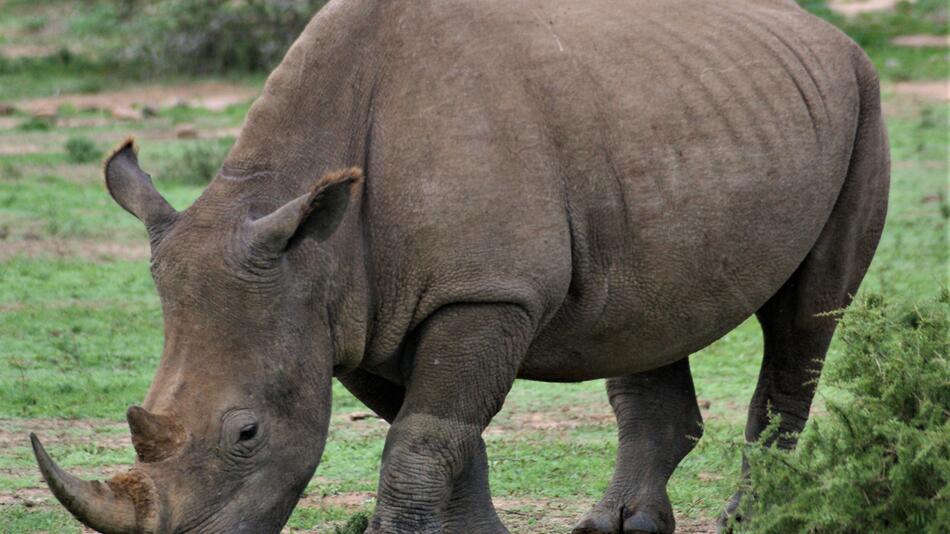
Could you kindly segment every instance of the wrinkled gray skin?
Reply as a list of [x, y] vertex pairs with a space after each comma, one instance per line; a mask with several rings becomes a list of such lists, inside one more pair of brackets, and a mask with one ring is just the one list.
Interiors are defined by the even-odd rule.
[[[327, 434], [332, 376], [390, 422], [370, 533], [505, 533], [490, 501], [482, 433], [517, 378], [562, 382], [604, 378], [620, 426], [617, 465], [607, 493], [580, 522], [574, 533], [673, 532], [674, 521], [664, 485], [702, 431], [687, 358], [755, 314], [765, 333], [764, 358], [747, 425], [747, 439], [759, 438], [770, 410], [781, 415], [781, 433], [802, 430], [835, 321], [814, 314], [845, 307], [867, 270], [884, 224], [890, 161], [875, 74], [863, 51], [839, 32], [786, 1], [470, 0], [335, 0], [317, 15], [267, 82], [221, 172], [194, 205], [179, 214], [166, 204], [125, 146], [107, 164], [107, 181], [115, 200], [146, 223], [152, 243], [152, 273], [163, 304], [166, 340], [161, 362], [143, 407], [128, 412], [140, 458], [131, 472], [106, 484], [83, 483], [57, 470], [36, 442], [38, 457], [57, 496], [85, 522], [107, 532], [278, 532], [319, 461]], [[351, 165], [365, 170], [365, 180], [355, 172], [320, 176]]]

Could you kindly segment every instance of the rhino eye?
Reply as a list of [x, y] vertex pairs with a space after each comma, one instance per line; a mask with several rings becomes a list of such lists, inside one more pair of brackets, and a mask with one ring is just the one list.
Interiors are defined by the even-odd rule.
[[252, 439], [256, 436], [258, 429], [258, 425], [255, 423], [251, 423], [241, 428], [239, 435], [239, 441], [247, 441]]

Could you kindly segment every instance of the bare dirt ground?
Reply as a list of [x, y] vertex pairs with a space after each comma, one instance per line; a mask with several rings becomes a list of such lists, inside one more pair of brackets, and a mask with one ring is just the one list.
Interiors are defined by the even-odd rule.
[[136, 109], [147, 107], [158, 109], [184, 104], [194, 107], [201, 107], [213, 111], [222, 111], [231, 106], [245, 101], [257, 95], [259, 91], [253, 87], [219, 82], [204, 82], [192, 84], [140, 86], [121, 90], [94, 94], [73, 94], [24, 100], [14, 104], [16, 108], [35, 115], [54, 114], [60, 106], [69, 105], [79, 110], [107, 110], [115, 113], [119, 110]]
[[913, 47], [917, 48], [924, 47], [945, 48], [950, 47], [950, 35], [945, 36], [921, 34], [923, 35], [907, 35], [898, 37], [892, 40], [893, 43], [900, 46]]
[[12, 59], [27, 57], [45, 57], [53, 54], [57, 51], [55, 46], [36, 44], [7, 44], [0, 47], [0, 56]]
[[11, 155], [39, 153], [44, 151], [44, 147], [41, 145], [33, 143], [28, 143], [12, 140], [0, 141], [0, 155]]
[[938, 81], [920, 81], [885, 84], [882, 88], [882, 92], [889, 96], [882, 103], [886, 119], [901, 118], [908, 118], [917, 116], [922, 105], [937, 103], [942, 103], [950, 101], [950, 80]]
[[[29, 448], [29, 433], [34, 432], [41, 436], [45, 446], [55, 446], [66, 443], [73, 445], [93, 444], [97, 447], [112, 449], [120, 449], [130, 446], [130, 439], [124, 425], [110, 421], [93, 419], [72, 420], [50, 419], [0, 419], [0, 458], [20, 458]], [[20, 504], [28, 507], [39, 506], [54, 506], [53, 498], [45, 486], [37, 469], [32, 467], [0, 467], [0, 476], [25, 479], [25, 486], [14, 490], [0, 491], [0, 506]], [[95, 469], [77, 469], [73, 471], [79, 475], [93, 477], [107, 477], [122, 470], [121, 466], [106, 466]]]
[[[893, 9], [901, 0], [832, 0], [829, 4], [832, 9], [842, 14], [849, 16], [854, 16], [863, 13]], [[912, 3], [916, 0], [908, 0]]]
[[103, 261], [126, 260], [132, 261], [147, 260], [150, 254], [148, 242], [137, 242], [123, 243], [98, 240], [86, 240], [43, 238], [34, 239], [18, 239], [0, 240], [0, 261], [7, 260], [18, 256], [28, 258], [46, 257], [79, 258], [94, 261]]
[[[41, 436], [45, 446], [52, 447], [67, 443], [74, 445], [92, 444], [105, 449], [127, 449], [131, 444], [125, 424], [106, 420], [87, 419], [77, 420], [47, 419], [0, 420], [0, 458], [29, 454], [28, 433], [35, 432]], [[569, 532], [573, 525], [587, 510], [591, 504], [582, 499], [569, 500], [565, 499], [543, 500], [516, 498], [495, 498], [495, 504], [502, 519], [514, 533], [548, 533]], [[0, 468], [0, 475], [25, 479], [24, 487], [0, 492], [0, 506], [13, 505], [55, 508], [59, 506], [46, 488], [37, 470], [31, 467]], [[372, 492], [352, 492], [325, 496], [312, 492], [302, 498], [298, 506], [308, 508], [332, 507], [345, 509], [353, 513], [370, 510], [376, 495]], [[568, 428], [575, 425], [578, 414], [570, 410], [518, 414], [515, 420], [528, 422], [531, 427], [539, 429]], [[677, 532], [684, 534], [711, 534], [715, 532], [714, 520], [677, 517]], [[105, 478], [125, 470], [126, 465], [109, 465], [93, 469], [85, 468], [71, 469], [75, 474], [87, 478]], [[333, 417], [337, 424], [360, 425], [369, 430], [385, 424], [374, 417], [357, 418], [354, 422], [348, 413]], [[286, 528], [285, 533], [319, 532]]]
[[940, 80], [936, 81], [926, 81], [900, 82], [889, 86], [889, 89], [898, 95], [906, 96], [921, 100], [926, 100], [942, 102], [946, 102], [950, 101], [950, 81], [946, 80]]

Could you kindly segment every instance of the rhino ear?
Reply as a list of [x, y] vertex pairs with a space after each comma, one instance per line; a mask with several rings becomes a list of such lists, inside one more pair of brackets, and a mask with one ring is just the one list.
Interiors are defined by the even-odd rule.
[[117, 203], [144, 223], [153, 241], [177, 217], [177, 213], [155, 188], [149, 175], [139, 167], [134, 141], [130, 138], [111, 153], [104, 163], [104, 169], [106, 185], [110, 194]]
[[271, 213], [250, 223], [250, 240], [253, 247], [274, 254], [282, 253], [294, 237], [305, 227], [320, 241], [329, 238], [342, 220], [349, 203], [351, 187], [362, 179], [363, 175], [360, 169], [356, 167], [326, 174], [318, 181], [310, 192], [294, 199]]

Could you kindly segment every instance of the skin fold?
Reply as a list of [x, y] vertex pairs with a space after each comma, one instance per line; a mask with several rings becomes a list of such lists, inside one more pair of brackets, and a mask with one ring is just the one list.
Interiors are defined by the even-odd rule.
[[[747, 439], [758, 439], [771, 412], [781, 414], [781, 433], [801, 430], [807, 419], [815, 381], [836, 324], [819, 313], [846, 307], [865, 274], [884, 226], [889, 176], [889, 155], [876, 74], [863, 52], [840, 32], [785, 1], [469, 0], [334, 0], [318, 13], [268, 80], [219, 174], [192, 206], [178, 213], [161, 198], [127, 142], [106, 162], [106, 183], [117, 202], [147, 225], [152, 248], [151, 269], [164, 311], [165, 346], [145, 403], [127, 413], [139, 458], [129, 475], [102, 484], [70, 479], [33, 441], [41, 468], [55, 494], [81, 521], [103, 532], [279, 532], [319, 462], [327, 433], [333, 376], [391, 424], [382, 459], [377, 505], [367, 533], [507, 533], [491, 505], [483, 434], [516, 378], [566, 382], [603, 378], [620, 427], [616, 469], [606, 494], [578, 524], [574, 533], [672, 532], [676, 528], [665, 483], [703, 431], [687, 358], [756, 314], [765, 334], [764, 360], [746, 426]], [[735, 514], [735, 496], [723, 517]]]

